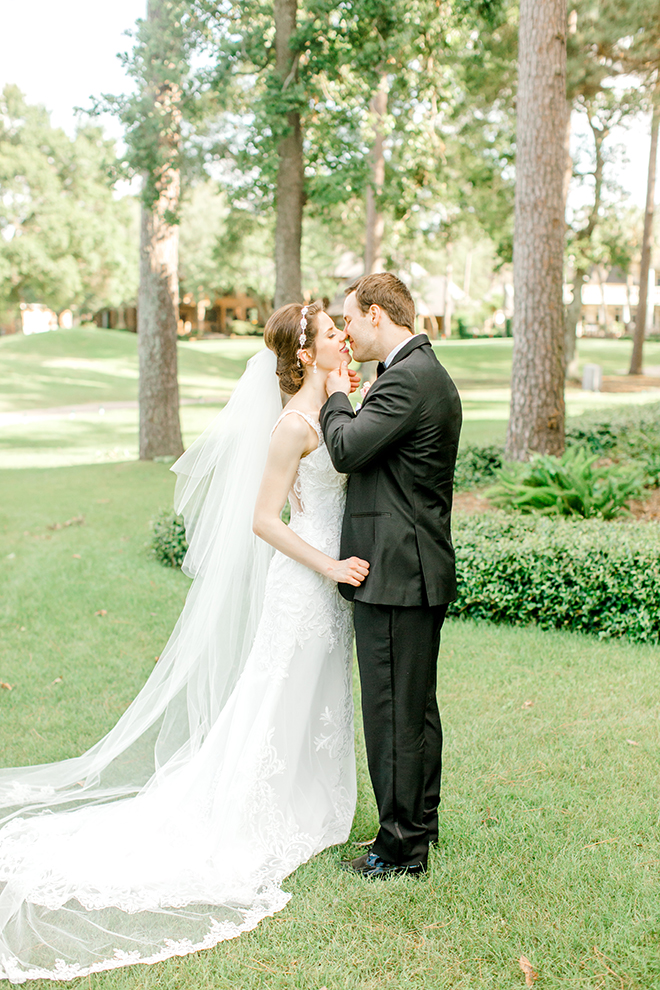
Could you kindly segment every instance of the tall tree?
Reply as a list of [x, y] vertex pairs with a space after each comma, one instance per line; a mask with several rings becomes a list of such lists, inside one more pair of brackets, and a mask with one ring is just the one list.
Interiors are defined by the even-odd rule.
[[[377, 250], [385, 215], [406, 232], [419, 228], [433, 237], [448, 211], [446, 148], [440, 133], [446, 115], [442, 108], [452, 95], [445, 53], [451, 28], [450, 7], [433, 0], [357, 0], [338, 5], [332, 0], [299, 0], [294, 32], [291, 0], [274, 3], [253, 0], [219, 5], [211, 0], [197, 0], [215, 37], [217, 60], [214, 83], [226, 110], [217, 128], [216, 153], [236, 165], [226, 185], [235, 205], [256, 213], [275, 203], [278, 217], [287, 193], [292, 203], [290, 224], [283, 225], [284, 231], [297, 228], [301, 197], [308, 214], [345, 223], [345, 208], [362, 217], [369, 197], [369, 259], [382, 253], [384, 263], [395, 263], [391, 253]], [[295, 161], [294, 183], [280, 183], [281, 166]], [[298, 152], [302, 147], [304, 178], [302, 198], [299, 193]], [[289, 18], [280, 31], [279, 5], [289, 10]], [[279, 244], [275, 255], [280, 266], [284, 256]], [[302, 146], [298, 139], [298, 121], [302, 134]], [[380, 147], [386, 136], [387, 154]], [[443, 201], [438, 210], [436, 191]], [[292, 145], [291, 157], [282, 153]]]
[[382, 246], [384, 231], [384, 215], [378, 200], [383, 190], [385, 176], [384, 131], [384, 119], [387, 109], [387, 74], [384, 66], [381, 71], [381, 78], [377, 89], [371, 101], [371, 109], [373, 117], [373, 145], [371, 153], [371, 175], [366, 192], [365, 266], [365, 274], [383, 271]]
[[179, 456], [183, 450], [179, 413], [177, 365], [178, 289], [178, 216], [180, 189], [179, 157], [181, 138], [181, 74], [182, 51], [179, 4], [161, 0], [148, 0], [146, 21], [141, 32], [142, 51], [144, 116], [142, 122], [142, 137], [151, 153], [150, 167], [143, 172], [143, 194], [140, 249], [140, 282], [138, 300], [139, 409], [139, 459], [152, 459], [158, 456]]
[[514, 237], [514, 289], [515, 293], [514, 336], [510, 415], [505, 452], [510, 459], [525, 460], [532, 451], [560, 454], [564, 446], [564, 319], [562, 293], [563, 279], [566, 98], [566, 43], [567, 15], [566, 0], [520, 0], [515, 218]]
[[[604, 209], [604, 193], [607, 188], [611, 197], [617, 188], [613, 181], [606, 182], [605, 167], [615, 161], [615, 154], [608, 147], [608, 140], [613, 129], [628, 117], [640, 111], [637, 91], [621, 92], [601, 88], [590, 96], [576, 95], [573, 104], [576, 112], [581, 112], [586, 119], [593, 143], [590, 155], [593, 167], [579, 167], [574, 170], [573, 178], [581, 182], [589, 181], [593, 191], [592, 203], [573, 214], [569, 222], [568, 252], [572, 273], [573, 297], [566, 310], [565, 361], [567, 375], [574, 359], [576, 343], [576, 329], [582, 306], [581, 289], [592, 266], [596, 264], [609, 268], [616, 264], [627, 266], [628, 262], [625, 250], [623, 224], [619, 223], [621, 230], [621, 242], [618, 247], [611, 242], [612, 224], [623, 218], [622, 211], [614, 208], [611, 198], [608, 209]], [[606, 249], [610, 243], [615, 249], [613, 254]], [[600, 233], [603, 227], [611, 229], [602, 231], [608, 235], [606, 239]]]
[[[275, 199], [276, 205], [275, 248], [276, 272], [275, 307], [300, 300], [302, 296], [301, 275], [301, 250], [303, 209], [305, 196], [304, 185], [303, 140], [300, 112], [296, 104], [284, 108], [281, 133], [277, 148], [278, 162]], [[293, 47], [297, 16], [297, 0], [273, 0], [276, 57], [275, 72], [281, 86], [282, 98], [286, 101], [286, 90], [295, 82], [300, 54]]]
[[658, 134], [660, 122], [660, 107], [657, 102], [660, 95], [656, 87], [656, 98], [653, 105], [651, 128], [651, 139], [648, 170], [646, 203], [640, 269], [639, 300], [636, 313], [632, 355], [629, 374], [634, 375], [643, 374], [643, 349], [646, 332], [648, 302], [650, 265], [653, 243], [653, 229], [658, 142]]

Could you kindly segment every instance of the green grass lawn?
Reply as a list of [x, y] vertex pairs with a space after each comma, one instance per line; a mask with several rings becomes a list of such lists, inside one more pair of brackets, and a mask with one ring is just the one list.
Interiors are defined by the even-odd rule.
[[[138, 435], [136, 408], [116, 408], [112, 403], [133, 403], [137, 397], [137, 337], [125, 332], [80, 328], [32, 336], [15, 335], [0, 338], [0, 467], [49, 467], [125, 460], [137, 457]], [[461, 390], [464, 412], [463, 443], [501, 441], [505, 434], [510, 402], [509, 383], [512, 340], [496, 338], [485, 341], [442, 341], [433, 346]], [[263, 344], [259, 338], [179, 343], [180, 394], [184, 404], [180, 410], [185, 444], [199, 434], [222, 406], [249, 358]], [[607, 375], [626, 371], [632, 345], [629, 340], [579, 340], [578, 353], [581, 365], [587, 362], [600, 363]], [[570, 388], [566, 393], [569, 416], [590, 409], [657, 400], [659, 393], [596, 394]], [[91, 408], [55, 414], [47, 418], [34, 418], [34, 410], [83, 405]], [[660, 365], [660, 342], [646, 343], [646, 361], [649, 366]]]
[[[0, 370], [3, 382], [0, 397], [0, 412], [94, 403], [133, 401], [137, 399], [138, 377], [137, 336], [133, 333], [83, 328], [26, 336], [20, 334], [0, 337]], [[250, 356], [264, 345], [259, 337], [227, 341], [179, 342], [179, 379], [181, 399], [195, 399], [224, 395], [231, 390]]]
[[[298, 870], [284, 885], [295, 896], [285, 910], [250, 933], [195, 956], [103, 974], [73, 983], [73, 987], [118, 990], [213, 988], [219, 990], [507, 990], [525, 986], [517, 960], [524, 953], [539, 973], [538, 990], [653, 990], [660, 985], [660, 844], [658, 840], [660, 705], [657, 649], [571, 635], [453, 621], [446, 627], [439, 665], [439, 697], [445, 725], [446, 749], [441, 837], [426, 880], [369, 884], [337, 870], [341, 855], [355, 855], [376, 830], [375, 809], [367, 781], [361, 735], [358, 729], [360, 797], [350, 844], [329, 850]], [[183, 574], [161, 567], [148, 556], [149, 518], [172, 498], [173, 476], [160, 464], [128, 463], [5, 472], [0, 478], [0, 679], [14, 687], [0, 690], [0, 749], [5, 766], [74, 756], [109, 730], [143, 683], [172, 628], [189, 584]], [[82, 515], [85, 523], [49, 529]]]

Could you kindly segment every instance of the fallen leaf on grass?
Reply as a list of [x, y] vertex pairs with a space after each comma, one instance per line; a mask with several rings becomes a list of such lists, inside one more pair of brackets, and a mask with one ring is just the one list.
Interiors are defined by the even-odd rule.
[[107, 615], [108, 614], [106, 609], [101, 609], [93, 613], [96, 615], [94, 616], [99, 616], [103, 617]]
[[76, 559], [81, 559], [81, 555], [79, 554], [73, 554], [72, 557]]
[[626, 739], [626, 743], [632, 746], [637, 746], [640, 744], [639, 743], [635, 741], [630, 739]]
[[524, 709], [528, 709], [534, 706], [534, 701], [532, 700], [527, 700], [520, 706]]
[[0, 689], [3, 689], [11, 691], [13, 688], [13, 686], [6, 682], [2, 681], [0, 681]]
[[538, 973], [535, 972], [531, 963], [526, 956], [522, 955], [519, 960], [520, 967], [525, 976], [525, 984], [529, 987], [533, 986], [534, 981], [538, 978]]
[[60, 676], [59, 676], [52, 682], [50, 686], [52, 686], [63, 682], [63, 678]]
[[74, 517], [68, 520], [63, 523], [55, 523], [48, 526], [47, 528], [51, 530], [60, 530], [69, 527], [73, 525], [83, 525], [85, 520], [83, 515], [79, 515], [81, 516]]

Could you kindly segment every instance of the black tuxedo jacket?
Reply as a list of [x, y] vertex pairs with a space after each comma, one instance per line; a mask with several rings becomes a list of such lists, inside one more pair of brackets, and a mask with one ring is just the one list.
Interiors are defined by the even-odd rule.
[[451, 378], [435, 356], [427, 337], [422, 334], [411, 337], [373, 384], [356, 414], [345, 394], [333, 393], [320, 411], [320, 420], [329, 454], [337, 471], [349, 474], [347, 498], [341, 541], [341, 559], [355, 555], [370, 562], [370, 574], [359, 588], [340, 583], [339, 589], [344, 598], [375, 604], [409, 606], [446, 604], [456, 597], [455, 563], [450, 528], [454, 468], [462, 419], [460, 399]]

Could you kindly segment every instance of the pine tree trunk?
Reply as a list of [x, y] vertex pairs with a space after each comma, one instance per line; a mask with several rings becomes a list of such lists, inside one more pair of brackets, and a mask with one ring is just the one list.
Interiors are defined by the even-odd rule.
[[521, 0], [520, 7], [514, 260], [514, 281], [515, 301], [511, 407], [505, 456], [516, 461], [526, 459], [531, 451], [560, 454], [564, 447], [564, 369], [563, 252], [565, 231], [564, 202], [566, 111], [566, 0]]
[[651, 145], [648, 172], [646, 206], [643, 237], [640, 272], [639, 300], [636, 315], [632, 357], [629, 371], [629, 375], [641, 375], [643, 367], [643, 349], [646, 331], [646, 319], [648, 300], [650, 262], [652, 250], [656, 170], [660, 109], [658, 104], [654, 102], [651, 130]]
[[178, 275], [178, 227], [168, 224], [163, 213], [178, 195], [178, 173], [171, 180], [152, 210], [142, 206], [141, 228], [140, 281], [138, 303], [139, 400], [140, 418], [140, 459], [148, 460], [158, 456], [179, 456], [183, 451], [180, 423], [177, 371]]
[[367, 187], [366, 198], [365, 275], [383, 271], [382, 244], [384, 232], [384, 216], [378, 205], [378, 197], [383, 188], [385, 167], [383, 121], [387, 108], [387, 76], [383, 71], [380, 84], [371, 101], [371, 110], [375, 119], [374, 138], [371, 160], [371, 180]]
[[[600, 219], [605, 160], [603, 152], [603, 146], [606, 138], [609, 134], [609, 127], [596, 126], [593, 112], [588, 112], [588, 118], [594, 141], [595, 165], [594, 174], [594, 199], [585, 226], [577, 232], [575, 240], [576, 247], [581, 252], [589, 251], [592, 237]], [[566, 377], [573, 377], [577, 374], [576, 349], [576, 329], [582, 306], [582, 289], [588, 269], [582, 264], [576, 269], [573, 281], [573, 299], [566, 311], [565, 349], [564, 360]], [[570, 126], [567, 126], [566, 140], [567, 154], [569, 154]], [[568, 166], [565, 187], [565, 200], [570, 179]], [[569, 104], [568, 113], [570, 122], [571, 107]], [[572, 161], [569, 155], [570, 168], [572, 172]]]
[[[300, 114], [292, 110], [286, 117], [286, 131], [278, 146], [279, 158], [276, 191], [276, 212], [275, 249], [276, 274], [275, 307], [302, 300], [301, 271], [301, 248], [304, 193], [303, 145]], [[285, 91], [296, 77], [297, 59], [290, 47], [290, 40], [296, 28], [297, 0], [274, 0], [274, 15], [276, 35], [276, 71], [282, 81], [282, 87]]]
[[582, 289], [586, 272], [582, 267], [575, 270], [573, 281], [573, 298], [566, 309], [565, 350], [564, 359], [567, 377], [574, 377], [576, 370], [574, 363], [576, 352], [576, 330], [580, 317], [582, 306]]
[[[183, 451], [179, 414], [177, 367], [178, 285], [178, 225], [171, 222], [171, 217], [177, 213], [180, 193], [180, 175], [175, 165], [180, 137], [180, 92], [176, 86], [161, 82], [148, 89], [153, 98], [153, 115], [163, 123], [158, 136], [159, 146], [156, 158], [160, 163], [155, 184], [157, 198], [150, 207], [143, 204], [141, 214], [140, 275], [138, 302], [139, 408], [139, 459], [150, 460], [159, 456], [178, 457]], [[159, 16], [158, 0], [148, 0], [148, 21], [155, 21]]]

